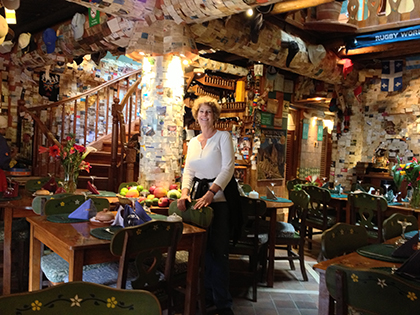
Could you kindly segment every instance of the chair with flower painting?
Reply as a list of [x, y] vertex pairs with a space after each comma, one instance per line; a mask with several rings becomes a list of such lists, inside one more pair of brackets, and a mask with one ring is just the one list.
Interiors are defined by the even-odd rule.
[[379, 314], [384, 315], [407, 314], [413, 314], [414, 310], [420, 309], [420, 287], [419, 282], [401, 276], [382, 269], [368, 268], [363, 269], [338, 265], [330, 265], [326, 271], [326, 283], [332, 302], [330, 305], [328, 314], [344, 315], [345, 314]]

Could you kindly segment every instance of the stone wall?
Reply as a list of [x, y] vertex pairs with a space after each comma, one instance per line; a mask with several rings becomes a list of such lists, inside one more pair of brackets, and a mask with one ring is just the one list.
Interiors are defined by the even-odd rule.
[[392, 164], [397, 155], [408, 161], [414, 156], [418, 157], [420, 153], [420, 106], [420, 69], [403, 70], [403, 89], [398, 92], [382, 92], [380, 87], [381, 81], [379, 77], [367, 78], [363, 84], [363, 90], [359, 102], [355, 97], [352, 90], [345, 91], [344, 95], [346, 103], [352, 107], [352, 115], [350, 121], [350, 130], [338, 138], [336, 132], [332, 133], [334, 142], [332, 160], [336, 167], [330, 170], [337, 181], [348, 187], [352, 179], [353, 169], [358, 161], [371, 162], [375, 159], [375, 152], [382, 148]]

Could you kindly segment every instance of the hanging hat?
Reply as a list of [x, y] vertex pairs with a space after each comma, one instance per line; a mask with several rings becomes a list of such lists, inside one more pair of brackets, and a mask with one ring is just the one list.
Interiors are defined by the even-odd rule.
[[0, 116], [0, 128], [3, 129], [8, 127], [8, 121], [6, 117], [2, 116]]
[[77, 13], [73, 16], [71, 24], [74, 35], [75, 40], [78, 40], [82, 38], [84, 33], [84, 24], [86, 20], [85, 14]]
[[46, 46], [47, 53], [49, 54], [54, 52], [55, 50], [55, 45], [57, 38], [56, 32], [51, 28], [47, 28], [44, 32], [43, 31], [42, 38]]
[[19, 8], [20, 4], [20, 0], [2, 0], [3, 5], [9, 10], [17, 10]]
[[27, 53], [32, 51], [36, 49], [36, 44], [33, 37], [30, 33], [21, 33], [18, 39], [18, 43], [19, 47], [23, 53]]
[[5, 18], [4, 17], [0, 15], [0, 43], [1, 45], [4, 41], [8, 32], [9, 28]]

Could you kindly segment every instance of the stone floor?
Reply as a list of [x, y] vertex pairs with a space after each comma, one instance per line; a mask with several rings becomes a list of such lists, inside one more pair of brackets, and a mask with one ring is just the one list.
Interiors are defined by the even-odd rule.
[[243, 273], [239, 273], [239, 270], [243, 270], [247, 267], [246, 264], [231, 259], [231, 292], [234, 298], [234, 305], [233, 309], [235, 314], [246, 315], [279, 315], [283, 314], [292, 315], [313, 315], [318, 314], [318, 289], [319, 277], [312, 267], [316, 262], [319, 250], [315, 245], [313, 251], [306, 251], [305, 262], [307, 272], [309, 280], [307, 282], [303, 281], [298, 261], [295, 262], [296, 270], [290, 270], [289, 263], [285, 261], [277, 261], [275, 264], [275, 282], [273, 288], [269, 288], [261, 284], [258, 288], [258, 293], [257, 302], [252, 302], [250, 299], [252, 292], [252, 288]]

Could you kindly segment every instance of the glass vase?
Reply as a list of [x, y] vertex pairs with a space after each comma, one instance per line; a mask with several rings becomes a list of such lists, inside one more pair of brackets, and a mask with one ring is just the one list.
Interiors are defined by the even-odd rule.
[[412, 190], [413, 190], [411, 199], [410, 200], [410, 207], [416, 209], [420, 209], [420, 188], [418, 187], [413, 187]]
[[66, 192], [66, 193], [70, 193], [72, 194], [76, 192], [77, 186], [78, 177], [79, 173], [75, 169], [75, 168], [70, 165], [66, 166], [64, 166], [64, 174], [63, 187]]

